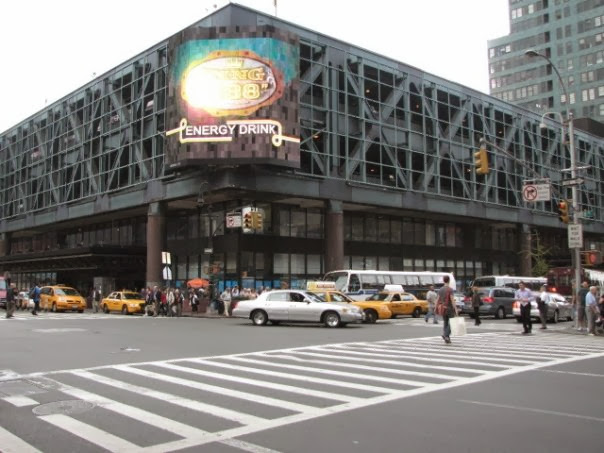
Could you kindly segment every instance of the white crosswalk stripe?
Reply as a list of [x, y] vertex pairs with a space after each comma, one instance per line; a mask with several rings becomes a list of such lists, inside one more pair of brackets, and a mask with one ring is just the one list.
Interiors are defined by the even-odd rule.
[[[439, 337], [323, 345], [220, 356], [113, 365], [74, 370], [64, 370], [20, 376], [7, 374], [0, 382], [24, 382], [42, 389], [42, 393], [0, 396], [0, 411], [40, 406], [43, 402], [73, 400], [86, 402], [89, 406], [84, 413], [36, 412], [31, 414], [30, 425], [50, 425], [61, 432], [66, 446], [72, 438], [112, 451], [127, 452], [159, 452], [198, 447], [214, 443], [222, 443], [235, 450], [254, 452], [279, 453], [264, 447], [239, 440], [240, 436], [343, 411], [370, 406], [407, 397], [583, 359], [604, 356], [599, 339], [572, 336], [561, 338], [558, 334], [546, 333], [529, 337], [506, 333], [483, 333], [454, 338], [452, 345], [445, 345]], [[44, 445], [33, 445], [5, 429], [0, 429], [0, 451], [44, 451]], [[109, 412], [130, 421], [131, 436], [109, 429], [101, 423], [101, 411]], [[135, 431], [146, 426], [153, 429], [154, 437], [143, 444], [144, 437]], [[198, 415], [187, 419], [189, 412]]]

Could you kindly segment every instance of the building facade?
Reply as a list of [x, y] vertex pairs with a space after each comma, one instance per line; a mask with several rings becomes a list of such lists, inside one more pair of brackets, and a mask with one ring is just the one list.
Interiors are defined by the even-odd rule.
[[[510, 35], [488, 41], [489, 53], [490, 93], [497, 98], [543, 113], [549, 110], [562, 111], [572, 111], [575, 117], [586, 117], [604, 123], [604, 2], [597, 0], [509, 0], [510, 20]], [[567, 91], [562, 87], [556, 73], [546, 60], [525, 55], [526, 50], [535, 50], [549, 58], [558, 70]]]
[[[569, 198], [561, 170], [569, 167], [569, 156], [560, 124], [541, 130], [539, 115], [390, 59], [241, 6], [230, 4], [87, 84], [0, 135], [0, 271], [9, 271], [19, 286], [26, 287], [35, 281], [70, 283], [85, 292], [94, 281], [102, 281], [106, 290], [155, 284], [183, 285], [190, 278], [202, 277], [214, 281], [218, 290], [225, 286], [261, 287], [300, 286], [332, 269], [451, 270], [462, 285], [476, 276], [493, 273], [529, 273], [535, 238], [546, 248], [552, 264], [569, 264], [565, 225], [558, 220], [557, 201]], [[589, 166], [581, 192], [580, 209], [591, 214], [585, 224], [585, 247], [604, 248], [604, 140], [578, 130], [575, 139], [580, 163]], [[553, 199], [539, 202], [523, 202], [523, 183], [540, 179], [552, 181]], [[474, 154], [486, 139], [490, 169], [487, 175], [476, 174]], [[252, 229], [245, 223], [249, 212], [263, 216]], [[162, 263], [162, 251], [171, 252], [171, 264]]]

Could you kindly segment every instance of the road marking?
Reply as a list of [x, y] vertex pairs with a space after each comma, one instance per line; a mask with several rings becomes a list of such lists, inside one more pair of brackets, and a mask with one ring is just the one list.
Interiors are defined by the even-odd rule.
[[[33, 383], [43, 387], [46, 378], [48, 389], [67, 394], [176, 435], [182, 438], [144, 448], [138, 447], [137, 452], [161, 452], [197, 447], [214, 442], [224, 443], [229, 446], [254, 453], [273, 453], [263, 447], [233, 439], [237, 437], [324, 416], [376, 405], [409, 397], [573, 362], [580, 360], [604, 357], [602, 350], [593, 353], [591, 349], [573, 351], [574, 356], [550, 357], [519, 361], [514, 359], [516, 352], [509, 351], [509, 363], [501, 364], [501, 357], [492, 358], [479, 356], [475, 342], [484, 347], [486, 342], [504, 342], [516, 347], [527, 343], [526, 338], [503, 333], [481, 333], [460, 337], [451, 348], [443, 346], [439, 337], [309, 346], [221, 356], [188, 358], [132, 364], [106, 365], [84, 369], [34, 373], [28, 375]], [[263, 418], [241, 419], [242, 425], [211, 433], [126, 404], [132, 398], [150, 397], [186, 407], [195, 406], [200, 410], [208, 408], [204, 403], [193, 401], [172, 394], [144, 388], [94, 372], [104, 370], [117, 370], [126, 373], [124, 379], [134, 375], [165, 382], [174, 387], [186, 387], [200, 390], [196, 397], [203, 400], [205, 391], [292, 411], [291, 415]], [[359, 397], [342, 396], [345, 400], [330, 398], [332, 405], [317, 407], [230, 389], [228, 385], [214, 386], [192, 377], [182, 378], [172, 375], [154, 372], [140, 367], [153, 367], [234, 382], [308, 394], [307, 388], [313, 383], [330, 385], [330, 378], [305, 376], [310, 373], [333, 376], [333, 381], [343, 386], [353, 383], [364, 386], [357, 381], [397, 383], [392, 388], [368, 386], [381, 389], [375, 396]], [[62, 373], [119, 388], [126, 392], [124, 402], [117, 402], [96, 394], [60, 383]], [[213, 367], [219, 367], [262, 375], [252, 379], [209, 371]], [[299, 386], [271, 383], [270, 376], [302, 382]], [[396, 379], [393, 375], [414, 374], [419, 380]], [[541, 336], [530, 343], [536, 348], [541, 347], [539, 338], [548, 341], [547, 337]], [[422, 381], [421, 377], [441, 379], [445, 382]], [[253, 364], [263, 369], [235, 365], [231, 363]], [[577, 347], [589, 341], [583, 338], [576, 341]], [[466, 356], [452, 358], [453, 350]], [[454, 362], [457, 366], [442, 366], [443, 362]], [[314, 396], [323, 397], [326, 393], [314, 391]], [[414, 388], [402, 388], [411, 382]], [[504, 351], [499, 348], [499, 354], [505, 357]], [[285, 369], [292, 370], [291, 374], [281, 371]], [[429, 373], [439, 369], [444, 373]], [[189, 361], [200, 367], [192, 368]], [[418, 353], [430, 357], [417, 357]], [[95, 435], [102, 436], [100, 429]], [[343, 368], [351, 371], [339, 371]]]
[[[391, 391], [389, 388], [379, 387], [349, 382], [344, 383], [328, 379], [318, 378], [306, 375], [296, 375], [288, 373], [284, 373], [257, 368], [242, 366], [237, 366], [209, 360], [198, 359], [193, 362], [209, 366], [221, 367], [229, 369], [242, 371], [276, 377], [280, 377], [293, 380], [301, 380], [307, 382], [312, 382], [332, 386], [357, 389], [377, 393], [387, 393]], [[305, 367], [299, 367], [303, 369]]]
[[3, 397], [2, 399], [7, 402], [17, 407], [24, 407], [28, 406], [37, 405], [39, 404], [39, 402], [28, 397], [23, 395], [24, 396], [13, 396]]
[[311, 411], [314, 407], [286, 401], [270, 397], [266, 397], [252, 393], [248, 393], [217, 386], [210, 385], [205, 383], [200, 383], [172, 376], [162, 374], [122, 365], [118, 365], [113, 368], [130, 373], [154, 379], [181, 385], [200, 390], [215, 393], [222, 395], [254, 402], [260, 404], [287, 409], [296, 412], [303, 412]]
[[79, 421], [69, 416], [61, 414], [52, 414], [38, 417], [41, 419], [55, 426], [87, 441], [103, 448], [109, 451], [118, 453], [122, 452], [127, 453], [140, 451], [141, 447], [119, 437], [90, 425]]
[[263, 418], [254, 416], [193, 400], [162, 392], [131, 384], [104, 376], [85, 371], [76, 371], [71, 374], [87, 379], [110, 386], [166, 402], [199, 412], [205, 413], [245, 425], [258, 423], [264, 420]]
[[490, 403], [468, 400], [457, 400], [460, 402], [477, 405], [501, 408], [537, 413], [551, 415], [561, 416], [581, 419], [602, 422], [604, 422], [604, 418], [595, 417], [569, 413], [532, 408], [525, 407], [500, 404]]
[[41, 451], [37, 449], [17, 436], [8, 431], [1, 426], [0, 427], [0, 442], [1, 440], [0, 448], [3, 453], [41, 453]]
[[567, 374], [574, 375], [582, 376], [595, 377], [604, 377], [604, 374], [587, 373], [577, 372], [566, 371], [556, 370], [540, 370], [538, 371], [553, 373]]
[[214, 378], [224, 381], [241, 383], [252, 386], [267, 388], [275, 390], [315, 397], [334, 401], [347, 402], [358, 400], [358, 398], [339, 394], [331, 392], [316, 391], [308, 388], [304, 388], [270, 382], [262, 381], [234, 376], [221, 373], [216, 373], [193, 368], [170, 364], [158, 363], [155, 366], [196, 375]]

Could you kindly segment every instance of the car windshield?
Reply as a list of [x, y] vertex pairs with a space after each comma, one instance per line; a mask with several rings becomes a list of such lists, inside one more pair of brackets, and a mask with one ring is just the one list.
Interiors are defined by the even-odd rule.
[[124, 292], [126, 293], [122, 293], [124, 299], [131, 300], [136, 300], [141, 299], [141, 298], [140, 294], [136, 293], [132, 293]]
[[80, 295], [77, 290], [76, 290], [72, 288], [55, 288], [55, 293], [56, 295], [69, 296], [78, 296]]
[[377, 293], [366, 299], [369, 301], [384, 301], [388, 298], [389, 294], [387, 293]]

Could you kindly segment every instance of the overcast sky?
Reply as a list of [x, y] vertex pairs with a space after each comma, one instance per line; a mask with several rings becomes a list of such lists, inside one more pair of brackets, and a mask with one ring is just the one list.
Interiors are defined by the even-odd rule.
[[[3, 63], [0, 78], [0, 132], [4, 131], [101, 74], [193, 23], [227, 3], [223, 0], [105, 0], [98, 2], [75, 0], [10, 0], [3, 3], [2, 24], [0, 28], [0, 57]], [[488, 73], [487, 40], [509, 34], [508, 0], [372, 0], [364, 2], [337, 0], [277, 0], [277, 15], [283, 19], [417, 67], [488, 94]], [[274, 0], [238, 0], [237, 3], [271, 14], [275, 13]]]

